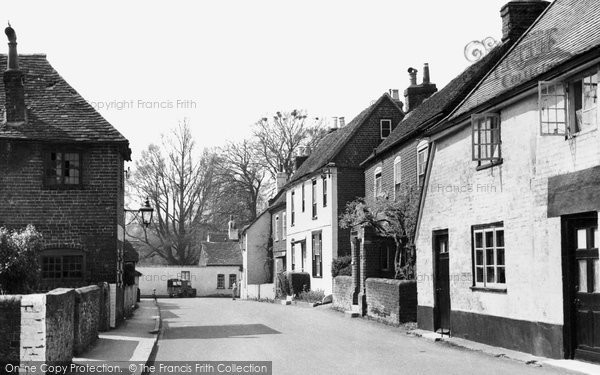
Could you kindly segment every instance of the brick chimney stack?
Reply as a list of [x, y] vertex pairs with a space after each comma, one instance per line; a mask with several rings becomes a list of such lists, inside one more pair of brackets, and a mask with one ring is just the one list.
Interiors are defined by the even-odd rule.
[[430, 76], [429, 65], [425, 62], [423, 72], [423, 80], [421, 84], [417, 84], [417, 70], [413, 68], [409, 68], [408, 71], [410, 79], [410, 85], [404, 92], [406, 107], [406, 113], [407, 113], [413, 110], [437, 91], [436, 85], [430, 82]]
[[24, 88], [24, 75], [19, 66], [17, 49], [16, 34], [14, 30], [9, 24], [5, 31], [9, 41], [9, 48], [7, 68], [3, 75], [3, 79], [5, 91], [5, 122], [14, 125], [20, 125], [26, 121], [25, 111]]
[[283, 170], [283, 166], [280, 166], [279, 170], [277, 174], [276, 182], [277, 188], [277, 192], [281, 191], [281, 190], [285, 185], [287, 182], [288, 178], [288, 174]]
[[502, 33], [503, 31], [502, 41], [504, 42], [509, 39], [514, 39], [513, 41], [520, 37], [533, 23], [547, 7], [550, 3], [548, 1], [536, 0], [521, 0], [519, 1], [510, 1], [501, 8], [502, 26]]
[[235, 221], [233, 215], [230, 215], [230, 219], [228, 223], [228, 239], [231, 241], [238, 241], [239, 239], [239, 234], [236, 222]]

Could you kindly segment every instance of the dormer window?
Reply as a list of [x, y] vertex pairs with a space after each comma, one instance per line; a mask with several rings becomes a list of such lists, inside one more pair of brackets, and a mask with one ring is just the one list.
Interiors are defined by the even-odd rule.
[[391, 134], [392, 128], [392, 120], [390, 119], [381, 119], [380, 122], [380, 133], [381, 139], [385, 139]]

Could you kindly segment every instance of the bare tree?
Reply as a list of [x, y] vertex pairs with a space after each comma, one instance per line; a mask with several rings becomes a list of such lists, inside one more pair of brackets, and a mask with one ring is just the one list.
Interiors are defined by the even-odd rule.
[[236, 216], [237, 220], [244, 222], [248, 222], [254, 220], [257, 216], [258, 207], [261, 197], [267, 172], [260, 162], [260, 156], [257, 155], [257, 145], [248, 140], [244, 140], [239, 142], [230, 142], [220, 150], [220, 166], [219, 171], [220, 182], [222, 187], [221, 194], [225, 199], [219, 199], [220, 202], [231, 206], [231, 202], [238, 206], [231, 212], [223, 212], [223, 214], [230, 214]]
[[211, 202], [216, 189], [214, 176], [217, 163], [217, 155], [204, 149], [199, 156], [195, 156], [195, 144], [188, 122], [185, 120], [167, 136], [163, 136], [162, 148], [152, 144], [143, 152], [140, 160], [136, 162], [136, 169], [133, 175], [132, 184], [140, 198], [148, 197], [154, 209], [154, 223], [149, 227], [150, 235], [138, 236], [127, 233], [133, 238], [141, 241], [152, 249], [152, 253], [164, 259], [170, 264], [191, 264], [197, 262], [199, 250], [196, 245], [199, 241], [199, 229], [209, 221]]
[[301, 147], [305, 147], [314, 148], [320, 139], [325, 135], [327, 130], [323, 125], [322, 121], [316, 119], [312, 120], [308, 120], [305, 111], [294, 110], [290, 112], [278, 112], [271, 119], [265, 118], [258, 121], [254, 127], [254, 135], [256, 139], [258, 148], [258, 154], [265, 169], [267, 169], [273, 181], [276, 179], [277, 174], [281, 169], [289, 175], [293, 172], [294, 162], [294, 158], [296, 154]]
[[415, 186], [405, 186], [397, 192], [395, 200], [385, 196], [379, 196], [373, 203], [369, 204], [363, 199], [358, 199], [348, 203], [344, 213], [340, 217], [339, 223], [342, 228], [349, 228], [364, 225], [369, 225], [373, 227], [378, 235], [394, 239], [396, 247], [395, 258], [395, 277], [399, 279], [413, 279], [415, 275], [415, 264], [414, 237], [419, 205], [420, 189]]

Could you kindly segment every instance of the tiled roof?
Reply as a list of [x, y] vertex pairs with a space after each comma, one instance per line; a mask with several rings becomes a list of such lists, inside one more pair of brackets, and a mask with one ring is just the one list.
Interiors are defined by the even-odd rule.
[[360, 113], [344, 127], [331, 132], [324, 137], [310, 155], [292, 176], [288, 185], [297, 181], [315, 172], [326, 165], [330, 162], [334, 161], [338, 154], [346, 144], [359, 129], [363, 123], [367, 121], [374, 109], [378, 107], [385, 99], [397, 105], [391, 97], [385, 92], [378, 100]]
[[[443, 88], [433, 95], [412, 111], [396, 126], [393, 132], [380, 144], [376, 150], [376, 154], [381, 154], [414, 135], [415, 131], [420, 131], [425, 129], [434, 123], [433, 120], [437, 120], [450, 113], [464, 98], [486, 74], [510, 47], [511, 43], [507, 42], [494, 47], [489, 53], [480, 60], [470, 66], [452, 80]], [[377, 157], [373, 155], [366, 160], [368, 161]]]
[[555, 0], [536, 23], [515, 45], [503, 59], [456, 111], [449, 120], [454, 119], [471, 111], [497, 97], [527, 83], [536, 82], [540, 75], [548, 72], [576, 56], [583, 54], [600, 45], [600, 0]]
[[203, 242], [202, 246], [201, 263], [207, 266], [232, 265], [243, 265], [241, 250], [238, 241], [228, 241], [226, 242]]
[[[54, 142], [117, 143], [121, 145], [121, 151], [128, 160], [131, 153], [127, 139], [106, 120], [74, 89], [56, 72], [42, 53], [33, 55], [19, 55], [20, 68], [25, 75], [25, 102], [27, 109], [27, 123], [18, 127], [0, 125], [0, 139], [30, 140]], [[0, 83], [0, 118], [4, 118], [5, 91], [2, 80]], [[0, 55], [0, 69], [4, 69], [7, 64], [7, 55]]]

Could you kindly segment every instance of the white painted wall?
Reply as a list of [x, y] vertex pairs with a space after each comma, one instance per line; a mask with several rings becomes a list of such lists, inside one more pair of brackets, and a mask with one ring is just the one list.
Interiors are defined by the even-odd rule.
[[261, 284], [267, 281], [267, 270], [265, 270], [265, 263], [267, 255], [266, 251], [269, 240], [271, 225], [271, 215], [266, 211], [249, 227], [245, 230], [242, 239], [243, 274], [240, 291], [240, 297], [244, 299], [249, 297], [248, 289], [250, 285], [254, 285]]
[[[432, 230], [449, 229], [451, 301], [452, 310], [457, 310], [553, 324], [563, 324], [560, 218], [547, 218], [547, 183], [549, 177], [585, 169], [600, 164], [600, 144], [597, 130], [578, 136], [569, 142], [562, 136], [540, 136], [537, 94], [501, 110], [502, 165], [476, 172], [476, 162], [471, 161], [471, 131], [469, 127], [437, 141], [417, 239], [418, 304], [433, 307]], [[504, 221], [506, 254], [506, 294], [472, 291], [471, 225]]]
[[[189, 271], [190, 275], [191, 287], [197, 289], [197, 296], [212, 296], [221, 295], [230, 296], [232, 291], [229, 288], [229, 274], [237, 274], [238, 284], [241, 276], [242, 276], [238, 266], [210, 266], [206, 267], [198, 266], [139, 266], [135, 269], [142, 273], [139, 280], [139, 284], [141, 296], [147, 297], [152, 295], [155, 287], [157, 296], [168, 296], [167, 287], [167, 280], [173, 278], [181, 278], [182, 271]], [[217, 274], [225, 274], [225, 289], [217, 289]]]
[[274, 282], [269, 284], [251, 284], [247, 286], [246, 293], [242, 298], [247, 299], [275, 299], [275, 286]]
[[[292, 244], [305, 239], [306, 247], [306, 261], [302, 270], [299, 250], [296, 250], [296, 271], [308, 272], [311, 276], [311, 290], [321, 289], [327, 294], [332, 294], [332, 287], [331, 266], [333, 258], [337, 255], [337, 195], [335, 191], [337, 184], [337, 177], [335, 172], [327, 180], [327, 206], [323, 208], [323, 182], [320, 175], [316, 175], [317, 187], [317, 219], [312, 218], [312, 179], [305, 180], [290, 187], [286, 193], [287, 227], [287, 248], [288, 254], [286, 258], [287, 270], [291, 271], [292, 259], [291, 254]], [[322, 257], [323, 261], [321, 278], [312, 277], [312, 233], [322, 231]], [[291, 225], [292, 190], [295, 190], [295, 226]], [[305, 211], [302, 213], [302, 184], [305, 185], [306, 200]]]

